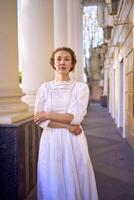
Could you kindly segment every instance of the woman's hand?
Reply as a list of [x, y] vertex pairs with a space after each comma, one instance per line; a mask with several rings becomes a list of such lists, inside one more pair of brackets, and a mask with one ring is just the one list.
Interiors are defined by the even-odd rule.
[[75, 135], [77, 135], [81, 134], [82, 130], [79, 124], [75, 125], [68, 125], [68, 127], [67, 127], [70, 132]]
[[41, 112], [39, 112], [35, 114], [33, 118], [35, 123], [38, 125], [39, 124], [44, 121], [48, 120], [48, 113], [43, 111]]
[[[60, 127], [65, 128], [67, 128], [72, 134], [77, 135], [81, 134], [82, 130], [79, 124], [75, 125], [71, 125], [63, 123], [61, 123], [58, 122], [59, 125], [60, 123], [60, 126]], [[49, 113], [47, 112], [41, 111], [43, 112], [39, 112], [35, 114], [33, 118], [35, 123], [38, 125], [42, 122], [48, 120], [49, 118]], [[57, 122], [54, 122], [56, 123], [56, 126], [57, 128]], [[61, 124], [63, 125], [61, 127]], [[51, 125], [50, 128], [52, 125], [51, 123]]]

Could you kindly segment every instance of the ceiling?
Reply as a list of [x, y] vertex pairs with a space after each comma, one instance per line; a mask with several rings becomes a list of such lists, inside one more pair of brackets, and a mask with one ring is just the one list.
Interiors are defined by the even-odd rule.
[[81, 4], [84, 6], [91, 6], [95, 5], [104, 4], [105, 2], [105, 0], [81, 0]]

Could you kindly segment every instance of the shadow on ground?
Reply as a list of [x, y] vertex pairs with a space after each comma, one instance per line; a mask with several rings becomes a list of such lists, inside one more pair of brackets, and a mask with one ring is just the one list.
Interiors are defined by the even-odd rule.
[[88, 112], [83, 123], [84, 130], [87, 138], [90, 156], [92, 161], [95, 173], [97, 185], [99, 200], [134, 200], [134, 149], [131, 148], [126, 139], [122, 138], [120, 131], [116, 126], [107, 109], [107, 108], [102, 107], [98, 104], [91, 104], [88, 109]]

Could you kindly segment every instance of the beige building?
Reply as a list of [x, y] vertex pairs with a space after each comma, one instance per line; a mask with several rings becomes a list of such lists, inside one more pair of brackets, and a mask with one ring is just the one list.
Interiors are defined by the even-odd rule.
[[[113, 4], [110, 5], [109, 1], [105, 1], [106, 5], [101, 7], [99, 12], [103, 11], [103, 19], [101, 24], [106, 30], [106, 34], [104, 38], [105, 43], [108, 45], [108, 49], [105, 55], [104, 72], [104, 95], [108, 96], [109, 107], [109, 111], [114, 119], [117, 125], [121, 130], [122, 137], [127, 137], [130, 144], [134, 145], [134, 64], [133, 60], [134, 52], [134, 32], [133, 28], [134, 22], [134, 0], [121, 0], [119, 1], [112, 1]], [[111, 35], [110, 33], [111, 30]]]

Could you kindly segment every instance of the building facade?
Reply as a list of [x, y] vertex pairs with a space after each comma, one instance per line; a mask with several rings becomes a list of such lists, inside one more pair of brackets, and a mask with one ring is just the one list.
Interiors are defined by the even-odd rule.
[[107, 95], [109, 103], [109, 111], [115, 120], [117, 127], [121, 127], [121, 133], [122, 137], [126, 137], [131, 145], [134, 146], [134, 57], [134, 27], [133, 29], [134, 21], [134, 0], [121, 0], [116, 2], [116, 9], [114, 13], [111, 8], [108, 14], [107, 4], [103, 9], [104, 16], [103, 25], [106, 27], [112, 27], [110, 35], [107, 29], [108, 38], [105, 38], [105, 43], [107, 43], [108, 48], [105, 55], [104, 70], [104, 95]]

